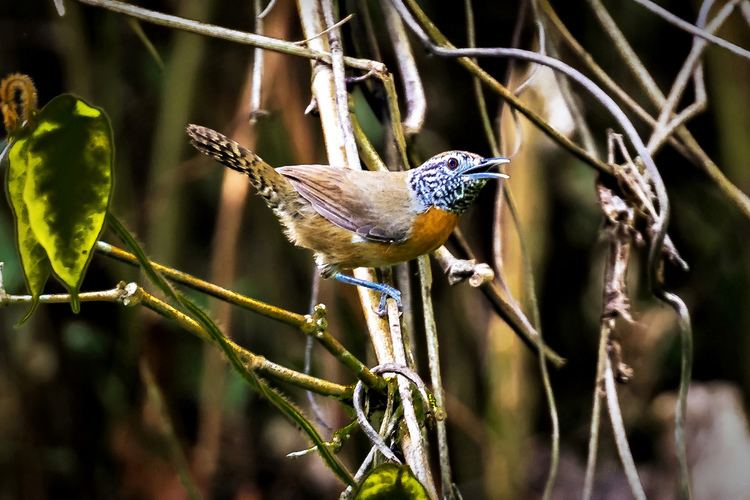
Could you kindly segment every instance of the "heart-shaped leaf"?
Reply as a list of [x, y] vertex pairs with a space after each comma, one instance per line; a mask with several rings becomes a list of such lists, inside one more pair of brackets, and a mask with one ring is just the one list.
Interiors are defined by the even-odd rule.
[[11, 146], [10, 157], [12, 168], [25, 171], [22, 198], [28, 212], [28, 223], [34, 236], [46, 253], [53, 272], [72, 295], [71, 307], [75, 313], [79, 310], [77, 294], [91, 256], [93, 247], [102, 229], [113, 186], [113, 143], [110, 123], [104, 112], [73, 95], [63, 94], [52, 99], [34, 118], [29, 130]]

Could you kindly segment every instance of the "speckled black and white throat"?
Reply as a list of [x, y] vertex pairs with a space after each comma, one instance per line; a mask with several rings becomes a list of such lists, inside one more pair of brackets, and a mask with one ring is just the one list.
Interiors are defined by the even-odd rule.
[[484, 180], [465, 180], [459, 175], [446, 175], [442, 169], [421, 167], [410, 172], [408, 179], [409, 185], [421, 204], [426, 208], [433, 206], [459, 215], [468, 209], [475, 200], [486, 183]]

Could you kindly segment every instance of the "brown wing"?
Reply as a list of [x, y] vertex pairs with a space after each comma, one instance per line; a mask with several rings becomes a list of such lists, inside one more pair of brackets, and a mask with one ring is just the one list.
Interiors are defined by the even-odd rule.
[[287, 178], [295, 189], [319, 214], [338, 226], [351, 231], [368, 240], [382, 242], [401, 242], [409, 236], [410, 224], [404, 220], [403, 213], [408, 213], [406, 205], [411, 203], [405, 184], [399, 173], [368, 172], [347, 170], [320, 165], [298, 165], [278, 168], [277, 171]]

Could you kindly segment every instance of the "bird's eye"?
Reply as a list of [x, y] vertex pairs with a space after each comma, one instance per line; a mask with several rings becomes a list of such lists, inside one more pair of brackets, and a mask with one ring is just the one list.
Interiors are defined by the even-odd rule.
[[452, 170], [456, 169], [458, 166], [458, 160], [454, 157], [450, 157], [447, 162], [448, 167]]

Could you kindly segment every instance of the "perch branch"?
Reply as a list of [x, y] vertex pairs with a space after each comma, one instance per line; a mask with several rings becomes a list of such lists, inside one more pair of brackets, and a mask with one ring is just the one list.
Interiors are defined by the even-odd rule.
[[447, 415], [445, 401], [445, 396], [440, 367], [439, 342], [435, 320], [431, 294], [432, 282], [432, 275], [428, 256], [423, 256], [418, 259], [421, 295], [424, 312], [424, 323], [430, 379], [432, 385], [435, 404], [434, 412], [437, 430], [438, 452], [443, 498], [450, 500], [457, 498], [454, 493], [446, 426]]
[[[337, 95], [346, 95], [345, 81], [339, 77], [329, 67], [313, 62], [312, 91], [317, 102], [324, 134], [329, 163], [350, 168], [360, 168], [352, 126], [349, 120], [348, 99], [337, 99]], [[380, 363], [395, 361], [399, 355], [394, 353], [395, 347], [386, 323], [373, 310], [378, 301], [375, 294], [368, 290], [358, 287], [365, 317], [376, 354]], [[410, 438], [414, 428], [419, 429], [414, 410], [407, 414], [406, 407], [410, 406], [409, 400], [402, 395], [402, 405], [405, 409], [404, 417], [411, 432], [401, 437], [402, 448], [408, 464], [425, 487], [435, 496], [435, 489], [429, 470], [427, 451], [420, 439]], [[307, 37], [319, 31], [323, 23], [324, 13], [319, 2], [299, 0], [297, 4], [304, 33]], [[373, 281], [374, 276], [369, 269], [360, 268], [353, 270], [357, 278]], [[354, 157], [350, 163], [347, 153], [347, 145], [355, 144]], [[325, 48], [324, 40], [319, 38], [310, 42], [320, 48]], [[395, 303], [390, 301], [389, 309], [395, 309]], [[391, 118], [395, 123], [396, 119], [392, 110]], [[400, 128], [400, 122], [391, 125]], [[385, 75], [385, 71], [378, 73]]]

